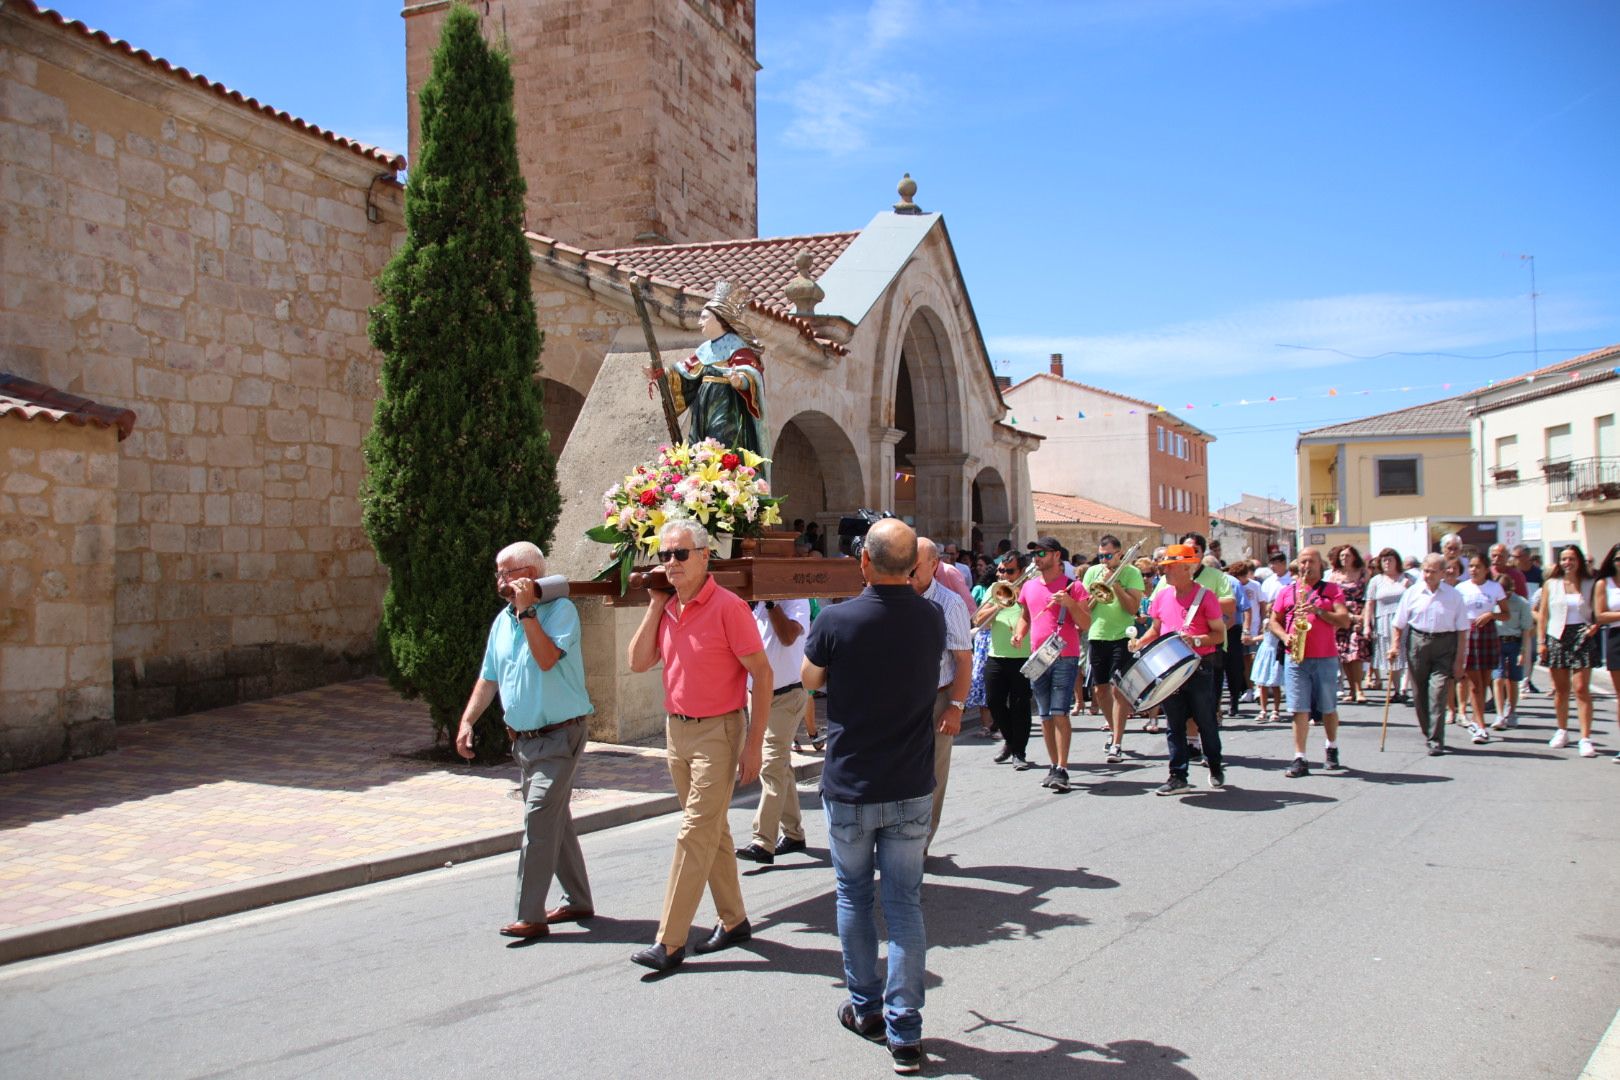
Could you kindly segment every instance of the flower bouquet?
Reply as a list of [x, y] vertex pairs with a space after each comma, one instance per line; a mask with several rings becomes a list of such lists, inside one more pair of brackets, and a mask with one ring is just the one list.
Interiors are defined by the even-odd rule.
[[614, 545], [613, 560], [597, 577], [605, 580], [617, 573], [621, 594], [627, 590], [631, 571], [638, 555], [649, 558], [657, 551], [659, 530], [671, 519], [694, 519], [710, 531], [742, 536], [760, 535], [766, 527], [780, 523], [779, 503], [758, 468], [768, 460], [744, 448], [727, 448], [712, 437], [693, 444], [665, 445], [655, 460], [641, 464], [604, 494], [604, 521], [585, 533], [591, 540]]

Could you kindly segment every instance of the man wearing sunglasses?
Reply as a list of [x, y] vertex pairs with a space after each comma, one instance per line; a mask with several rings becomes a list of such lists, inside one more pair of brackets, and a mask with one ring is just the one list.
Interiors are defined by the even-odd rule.
[[736, 783], [750, 784], [758, 777], [774, 686], [772, 670], [749, 605], [709, 577], [708, 532], [696, 521], [674, 520], [660, 529], [658, 556], [672, 590], [649, 589], [649, 606], [628, 647], [629, 668], [638, 674], [663, 661], [668, 764], [683, 817], [678, 834], [656, 942], [632, 955], [633, 962], [660, 972], [673, 970], [684, 960], [686, 944], [706, 883], [720, 918], [713, 932], [693, 948], [700, 955], [739, 944], [751, 938], [726, 814]]
[[[455, 744], [460, 756], [472, 759], [474, 725], [499, 692], [513, 757], [519, 768], [525, 809], [518, 872], [516, 920], [500, 929], [505, 936], [529, 939], [547, 937], [550, 923], [585, 920], [595, 915], [590, 886], [569, 806], [575, 773], [587, 738], [585, 718], [594, 711], [587, 693], [580, 649], [580, 616], [567, 597], [540, 602], [536, 582], [545, 575], [545, 559], [537, 545], [520, 541], [503, 549], [496, 558], [496, 589], [509, 604], [496, 615], [488, 637], [481, 672], [462, 717]], [[547, 910], [545, 900], [554, 876], [562, 886], [562, 906]]]

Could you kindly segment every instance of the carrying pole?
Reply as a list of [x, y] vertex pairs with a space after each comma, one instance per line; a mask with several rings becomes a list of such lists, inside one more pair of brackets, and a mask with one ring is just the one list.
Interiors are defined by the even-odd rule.
[[[662, 371], [663, 363], [651, 322], [649, 313], [642, 295], [644, 280], [638, 275], [631, 275], [629, 279], [630, 292], [644, 332], [651, 365]], [[669, 385], [667, 372], [663, 372], [656, 380], [664, 414], [672, 445], [682, 442], [677, 415]]]

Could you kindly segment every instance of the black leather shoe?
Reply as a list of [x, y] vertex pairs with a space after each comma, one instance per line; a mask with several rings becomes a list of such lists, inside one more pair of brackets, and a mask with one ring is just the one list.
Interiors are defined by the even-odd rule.
[[751, 939], [751, 924], [746, 918], [728, 931], [722, 924], [717, 925], [711, 936], [694, 947], [694, 952], [701, 954], [713, 953], [742, 943]]
[[681, 946], [669, 951], [663, 943], [656, 944], [633, 953], [631, 958], [632, 962], [659, 972], [672, 971], [683, 962], [685, 949]]
[[794, 839], [783, 836], [776, 844], [774, 852], [775, 856], [781, 856], [797, 852], [801, 852], [807, 849], [806, 841], [802, 838]]
[[774, 855], [757, 844], [751, 844], [746, 847], [735, 850], [735, 854], [738, 859], [767, 865], [774, 862]]

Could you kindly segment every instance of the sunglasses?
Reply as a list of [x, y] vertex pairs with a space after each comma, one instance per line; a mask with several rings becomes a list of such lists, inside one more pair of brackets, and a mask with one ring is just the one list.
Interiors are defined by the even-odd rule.
[[659, 550], [657, 554], [660, 563], [665, 563], [673, 559], [678, 562], [686, 562], [694, 550], [702, 550], [704, 549], [676, 548], [672, 549]]
[[1002, 567], [997, 570], [998, 575], [1012, 576], [1018, 573], [1018, 569], [1011, 567]]

